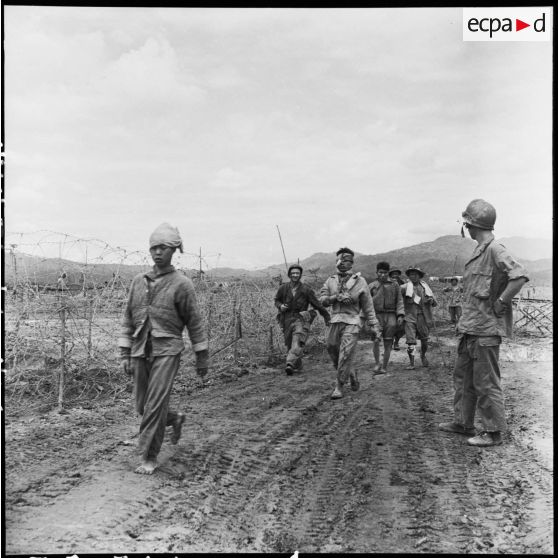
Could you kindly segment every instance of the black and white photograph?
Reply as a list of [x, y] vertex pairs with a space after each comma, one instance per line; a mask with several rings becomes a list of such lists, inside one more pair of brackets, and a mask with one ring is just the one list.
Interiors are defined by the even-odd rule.
[[554, 554], [553, 435], [553, 7], [534, 7], [239, 7], [54, 5], [2, 3], [2, 555], [16, 555], [274, 553], [303, 558], [305, 554]]

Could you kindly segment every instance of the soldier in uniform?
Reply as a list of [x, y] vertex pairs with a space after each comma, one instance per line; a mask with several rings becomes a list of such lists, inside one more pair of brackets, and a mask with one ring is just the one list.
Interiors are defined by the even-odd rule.
[[[512, 300], [528, 280], [527, 271], [494, 236], [493, 231], [496, 218], [496, 209], [483, 199], [473, 199], [462, 214], [463, 222], [461, 233], [464, 237], [463, 227], [467, 229], [471, 238], [476, 241], [477, 245], [465, 266], [463, 277], [463, 290], [462, 315], [457, 325], [458, 341], [457, 358], [453, 374], [454, 386], [454, 421], [439, 424], [439, 430], [471, 436], [467, 441], [470, 446], [484, 447], [502, 444], [501, 434], [507, 429], [499, 363], [499, 348], [503, 336], [511, 336], [513, 323]], [[479, 415], [482, 427], [481, 432], [475, 436], [474, 420], [476, 411]]]

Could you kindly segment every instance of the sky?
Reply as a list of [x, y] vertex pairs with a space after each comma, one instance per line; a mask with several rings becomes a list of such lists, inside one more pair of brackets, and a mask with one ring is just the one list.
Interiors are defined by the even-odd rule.
[[178, 227], [184, 242], [185, 264], [195, 266], [195, 254], [203, 253], [203, 266], [255, 269], [283, 262], [278, 226], [289, 263], [321, 251], [334, 253], [341, 245], [369, 255], [460, 233], [461, 213], [472, 198], [485, 198], [497, 208], [496, 237], [552, 238], [552, 42], [463, 42], [461, 8], [302, 9], [132, 8], [4, 6], [5, 231], [7, 241], [30, 253], [37, 245], [45, 254], [63, 238], [84, 246], [91, 238], [113, 255], [121, 251], [147, 253], [149, 234], [163, 221]]

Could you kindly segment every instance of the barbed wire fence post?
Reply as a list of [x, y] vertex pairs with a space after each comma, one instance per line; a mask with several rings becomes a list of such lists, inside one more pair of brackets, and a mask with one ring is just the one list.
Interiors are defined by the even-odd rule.
[[66, 301], [65, 294], [62, 292], [59, 297], [60, 307], [60, 319], [61, 323], [60, 338], [60, 361], [58, 383], [58, 412], [63, 413], [64, 403], [65, 373], [66, 365]]
[[88, 367], [92, 358], [92, 339], [93, 319], [94, 315], [93, 306], [93, 299], [86, 295], [86, 308], [85, 308], [87, 324], [88, 324], [87, 341], [87, 365]]

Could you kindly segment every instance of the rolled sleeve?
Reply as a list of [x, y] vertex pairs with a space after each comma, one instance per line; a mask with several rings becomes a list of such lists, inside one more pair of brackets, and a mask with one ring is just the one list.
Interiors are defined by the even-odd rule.
[[502, 245], [498, 245], [496, 252], [496, 265], [502, 272], [506, 274], [509, 280], [512, 280], [522, 278], [529, 280], [527, 269], [514, 258]]

